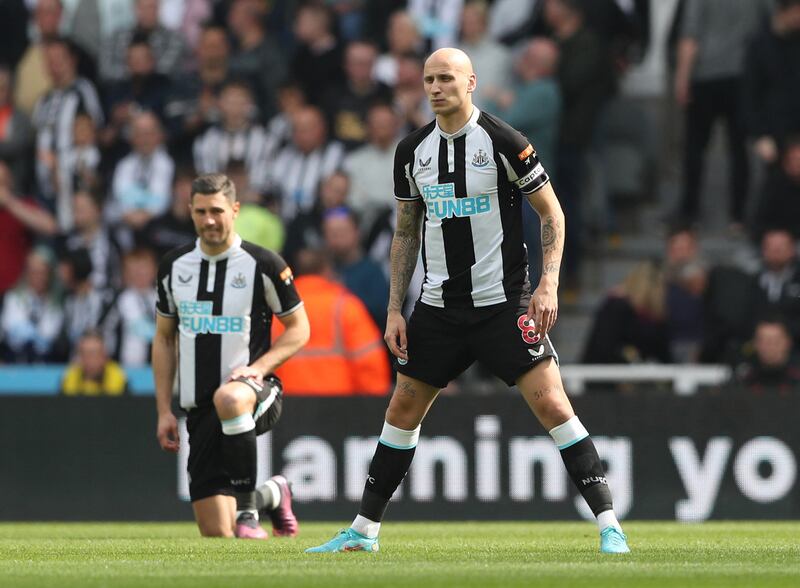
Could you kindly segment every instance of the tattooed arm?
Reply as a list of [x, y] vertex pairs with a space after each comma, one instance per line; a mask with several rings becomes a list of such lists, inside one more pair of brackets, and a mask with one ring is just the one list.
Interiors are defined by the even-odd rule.
[[540, 281], [532, 296], [528, 311], [529, 318], [534, 318], [536, 329], [541, 334], [547, 333], [556, 322], [558, 307], [557, 292], [565, 235], [565, 221], [563, 211], [549, 182], [528, 197], [529, 201], [540, 217], [542, 249], [542, 268]]
[[397, 216], [397, 226], [392, 240], [390, 265], [391, 269], [390, 292], [388, 312], [400, 311], [417, 262], [420, 246], [420, 233], [423, 210], [422, 203], [418, 201], [398, 201]]
[[391, 269], [390, 288], [386, 333], [384, 338], [391, 352], [400, 359], [407, 360], [406, 343], [406, 332], [405, 321], [401, 314], [402, 305], [416, 266], [421, 241], [420, 232], [424, 209], [420, 200], [414, 201], [397, 201], [397, 225], [392, 242], [390, 265]]

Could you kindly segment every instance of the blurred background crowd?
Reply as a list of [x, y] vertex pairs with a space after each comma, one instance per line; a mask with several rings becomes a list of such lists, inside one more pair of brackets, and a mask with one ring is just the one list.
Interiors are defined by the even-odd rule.
[[[318, 393], [386, 392], [391, 384], [388, 357], [381, 342], [388, 294], [388, 252], [393, 229], [393, 153], [399, 138], [433, 119], [422, 86], [423, 59], [434, 48], [457, 45], [471, 57], [478, 77], [475, 105], [502, 118], [532, 139], [565, 210], [568, 230], [561, 284], [561, 312], [554, 339], [564, 362], [724, 364], [735, 366], [734, 377], [753, 389], [790, 390], [800, 382], [800, 280], [796, 241], [800, 227], [800, 0], [1, 0], [0, 19], [0, 361], [8, 364], [76, 362], [64, 380], [65, 393], [83, 390], [88, 379], [104, 391], [124, 392], [124, 367], [147, 365], [155, 318], [155, 276], [160, 255], [195, 238], [188, 207], [191, 181], [199, 173], [225, 172], [235, 180], [242, 209], [235, 227], [244, 239], [280, 252], [293, 267], [312, 322], [312, 353], [287, 370], [288, 390]], [[538, 279], [538, 220], [532, 210], [525, 210], [532, 279]], [[410, 309], [420, 289], [419, 275], [408, 298]], [[484, 378], [478, 367], [466, 379]]]

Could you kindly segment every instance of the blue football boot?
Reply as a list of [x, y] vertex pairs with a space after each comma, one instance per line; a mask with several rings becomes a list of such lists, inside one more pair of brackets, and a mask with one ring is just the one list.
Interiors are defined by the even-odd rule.
[[603, 553], [629, 553], [630, 550], [627, 544], [627, 537], [622, 531], [613, 526], [608, 526], [600, 532], [600, 551]]
[[351, 528], [340, 530], [334, 538], [327, 542], [319, 546], [306, 549], [305, 553], [328, 553], [352, 551], [360, 551], [375, 552], [379, 551], [379, 544], [377, 538], [369, 538], [355, 531]]

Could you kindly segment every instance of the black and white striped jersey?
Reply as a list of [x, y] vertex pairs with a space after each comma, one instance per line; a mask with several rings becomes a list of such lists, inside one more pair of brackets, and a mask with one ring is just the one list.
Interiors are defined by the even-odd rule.
[[550, 180], [528, 139], [504, 122], [475, 108], [467, 124], [456, 133], [446, 134], [434, 121], [404, 138], [396, 149], [394, 168], [395, 198], [407, 201], [420, 200], [424, 203], [426, 219], [423, 225], [422, 256], [425, 272], [420, 301], [433, 306], [445, 308], [468, 308], [488, 306], [515, 299], [527, 285], [527, 257], [522, 234], [522, 194], [532, 194]]
[[[38, 100], [34, 111], [32, 121], [37, 132], [36, 139], [36, 148], [40, 151], [51, 151], [61, 158], [73, 145], [73, 127], [76, 116], [81, 113], [86, 113], [92, 118], [97, 128], [102, 127], [104, 121], [102, 109], [96, 89], [91, 82], [83, 78], [79, 78], [67, 88], [54, 88]], [[48, 197], [54, 197], [56, 187], [52, 182], [50, 169], [41, 162], [37, 162], [37, 178], [40, 190]]]
[[287, 222], [291, 221], [299, 214], [309, 212], [317, 202], [318, 189], [322, 181], [329, 177], [340, 168], [344, 158], [344, 146], [337, 141], [331, 141], [309, 153], [303, 153], [291, 143], [279, 151], [270, 165], [269, 182], [271, 188], [280, 196], [281, 206], [281, 217]]
[[244, 130], [232, 133], [219, 126], [212, 126], [193, 142], [193, 152], [195, 168], [198, 173], [224, 173], [231, 162], [243, 162], [248, 175], [250, 187], [258, 192], [266, 190], [268, 163], [277, 153], [277, 139], [269, 135], [261, 125], [253, 125]]
[[181, 407], [185, 409], [210, 405], [215, 390], [223, 383], [234, 368], [249, 364], [269, 350], [272, 315], [287, 316], [303, 305], [295, 288], [291, 270], [282, 258], [275, 253], [242, 240], [238, 235], [235, 242], [227, 251], [212, 257], [203, 252], [198, 242], [174, 249], [163, 258], [159, 266], [156, 309], [159, 314], [178, 319], [179, 360], [178, 375]]

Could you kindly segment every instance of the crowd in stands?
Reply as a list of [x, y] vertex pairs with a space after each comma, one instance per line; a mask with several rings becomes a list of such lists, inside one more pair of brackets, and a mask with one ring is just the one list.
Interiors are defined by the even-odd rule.
[[[421, 83], [425, 54], [441, 46], [460, 46], [470, 55], [478, 74], [477, 107], [495, 113], [530, 137], [551, 176], [569, 222], [562, 274], [563, 288], [579, 289], [579, 267], [587, 242], [586, 188], [592, 160], [603, 161], [604, 123], [622, 77], [648, 48], [651, 2], [644, 0], [4, 0], [0, 10], [0, 363], [84, 362], [102, 342], [102, 356], [125, 366], [147, 365], [154, 328], [154, 279], [159, 258], [169, 249], [195, 239], [189, 208], [191, 182], [197, 173], [223, 172], [234, 178], [242, 208], [235, 227], [243, 238], [280, 252], [295, 269], [301, 294], [319, 307], [342, 305], [335, 317], [310, 313], [322, 350], [342, 350], [359, 365], [362, 352], [382, 363], [366, 370], [388, 387], [388, 355], [371, 351], [384, 326], [389, 274], [388, 253], [394, 222], [392, 158], [399, 138], [433, 120]], [[741, 377], [753, 380], [783, 364], [782, 379], [798, 377], [793, 350], [800, 341], [800, 275], [796, 256], [800, 203], [800, 0], [681, 0], [675, 20], [674, 100], [685, 109], [686, 141], [682, 196], [663, 258], [639, 266], [605, 301], [586, 345], [584, 362], [742, 362]], [[762, 246], [762, 268], [753, 276], [726, 264], [710, 267], [698, 248], [696, 227], [709, 135], [717, 118], [726, 122], [730, 149], [730, 223]], [[532, 279], [537, 280], [538, 217], [525, 206]], [[766, 171], [764, 184], [748, 195], [750, 148]], [[349, 391], [375, 392], [356, 377]], [[421, 284], [417, 275], [408, 298], [412, 305]], [[81, 375], [64, 380], [74, 388]]]
[[[800, 383], [800, 266], [795, 235], [784, 229], [768, 229], [761, 238], [759, 268], [754, 274], [733, 263], [711, 264], [702, 256], [695, 231], [681, 226], [667, 237], [663, 260], [640, 262], [620, 285], [611, 290], [597, 311], [581, 360], [585, 363], [707, 363], [733, 365], [744, 382], [759, 385], [767, 381], [789, 388]], [[780, 344], [780, 351], [766, 349]]]

